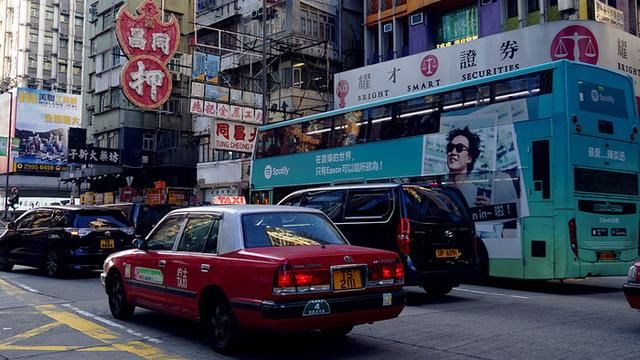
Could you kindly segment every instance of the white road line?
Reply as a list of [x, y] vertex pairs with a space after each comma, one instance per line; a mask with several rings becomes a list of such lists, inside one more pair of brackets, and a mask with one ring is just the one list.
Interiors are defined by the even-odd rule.
[[27, 285], [17, 281], [10, 280], [11, 283], [29, 292], [35, 293], [38, 294], [42, 294], [37, 290], [28, 286]]
[[127, 327], [119, 324], [110, 320], [106, 319], [101, 316], [95, 315], [87, 311], [78, 308], [70, 304], [61, 305], [67, 308], [76, 313], [94, 320], [100, 323], [125, 331], [129, 334], [133, 335], [153, 343], [156, 344], [161, 344], [163, 340], [158, 340], [158, 339], [147, 336], [140, 332], [130, 329]]
[[523, 296], [513, 295], [498, 293], [487, 292], [481, 291], [462, 288], [457, 287], [452, 290], [459, 291], [472, 293], [486, 295], [498, 296], [515, 298], [520, 299], [529, 299], [529, 297]]

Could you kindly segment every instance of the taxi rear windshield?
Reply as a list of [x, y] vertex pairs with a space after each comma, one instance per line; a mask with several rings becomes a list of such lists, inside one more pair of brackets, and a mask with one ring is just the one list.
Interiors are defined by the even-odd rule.
[[305, 213], [270, 213], [266, 214], [249, 214], [242, 217], [245, 248], [270, 247], [326, 245], [331, 244], [346, 244], [346, 242], [333, 225], [328, 222], [325, 218], [317, 214]]

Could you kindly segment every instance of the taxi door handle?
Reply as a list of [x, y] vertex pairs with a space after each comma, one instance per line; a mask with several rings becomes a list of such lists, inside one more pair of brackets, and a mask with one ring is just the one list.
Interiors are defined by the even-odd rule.
[[208, 272], [210, 268], [211, 267], [207, 264], [201, 264], [201, 271], [204, 272]]
[[161, 268], [165, 267], [166, 263], [166, 261], [164, 260], [159, 260], [159, 267]]

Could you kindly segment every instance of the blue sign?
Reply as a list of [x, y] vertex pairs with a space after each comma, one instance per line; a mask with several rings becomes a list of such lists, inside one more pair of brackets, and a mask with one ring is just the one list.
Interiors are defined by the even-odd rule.
[[206, 81], [209, 82], [217, 83], [217, 78], [220, 68], [220, 57], [216, 55], [207, 54], [206, 61]]
[[579, 83], [579, 106], [581, 110], [596, 113], [624, 118], [627, 118], [627, 107], [624, 90], [583, 81]]
[[207, 54], [200, 52], [194, 51], [193, 57], [192, 72], [192, 78], [199, 80], [204, 81], [207, 70]]

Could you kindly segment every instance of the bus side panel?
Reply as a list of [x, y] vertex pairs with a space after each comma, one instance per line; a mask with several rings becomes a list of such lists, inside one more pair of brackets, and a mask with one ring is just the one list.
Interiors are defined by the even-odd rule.
[[554, 277], [554, 240], [553, 217], [529, 217], [524, 219], [523, 224], [523, 229], [524, 235], [523, 239], [524, 265], [524, 271], [525, 279], [550, 279]]

